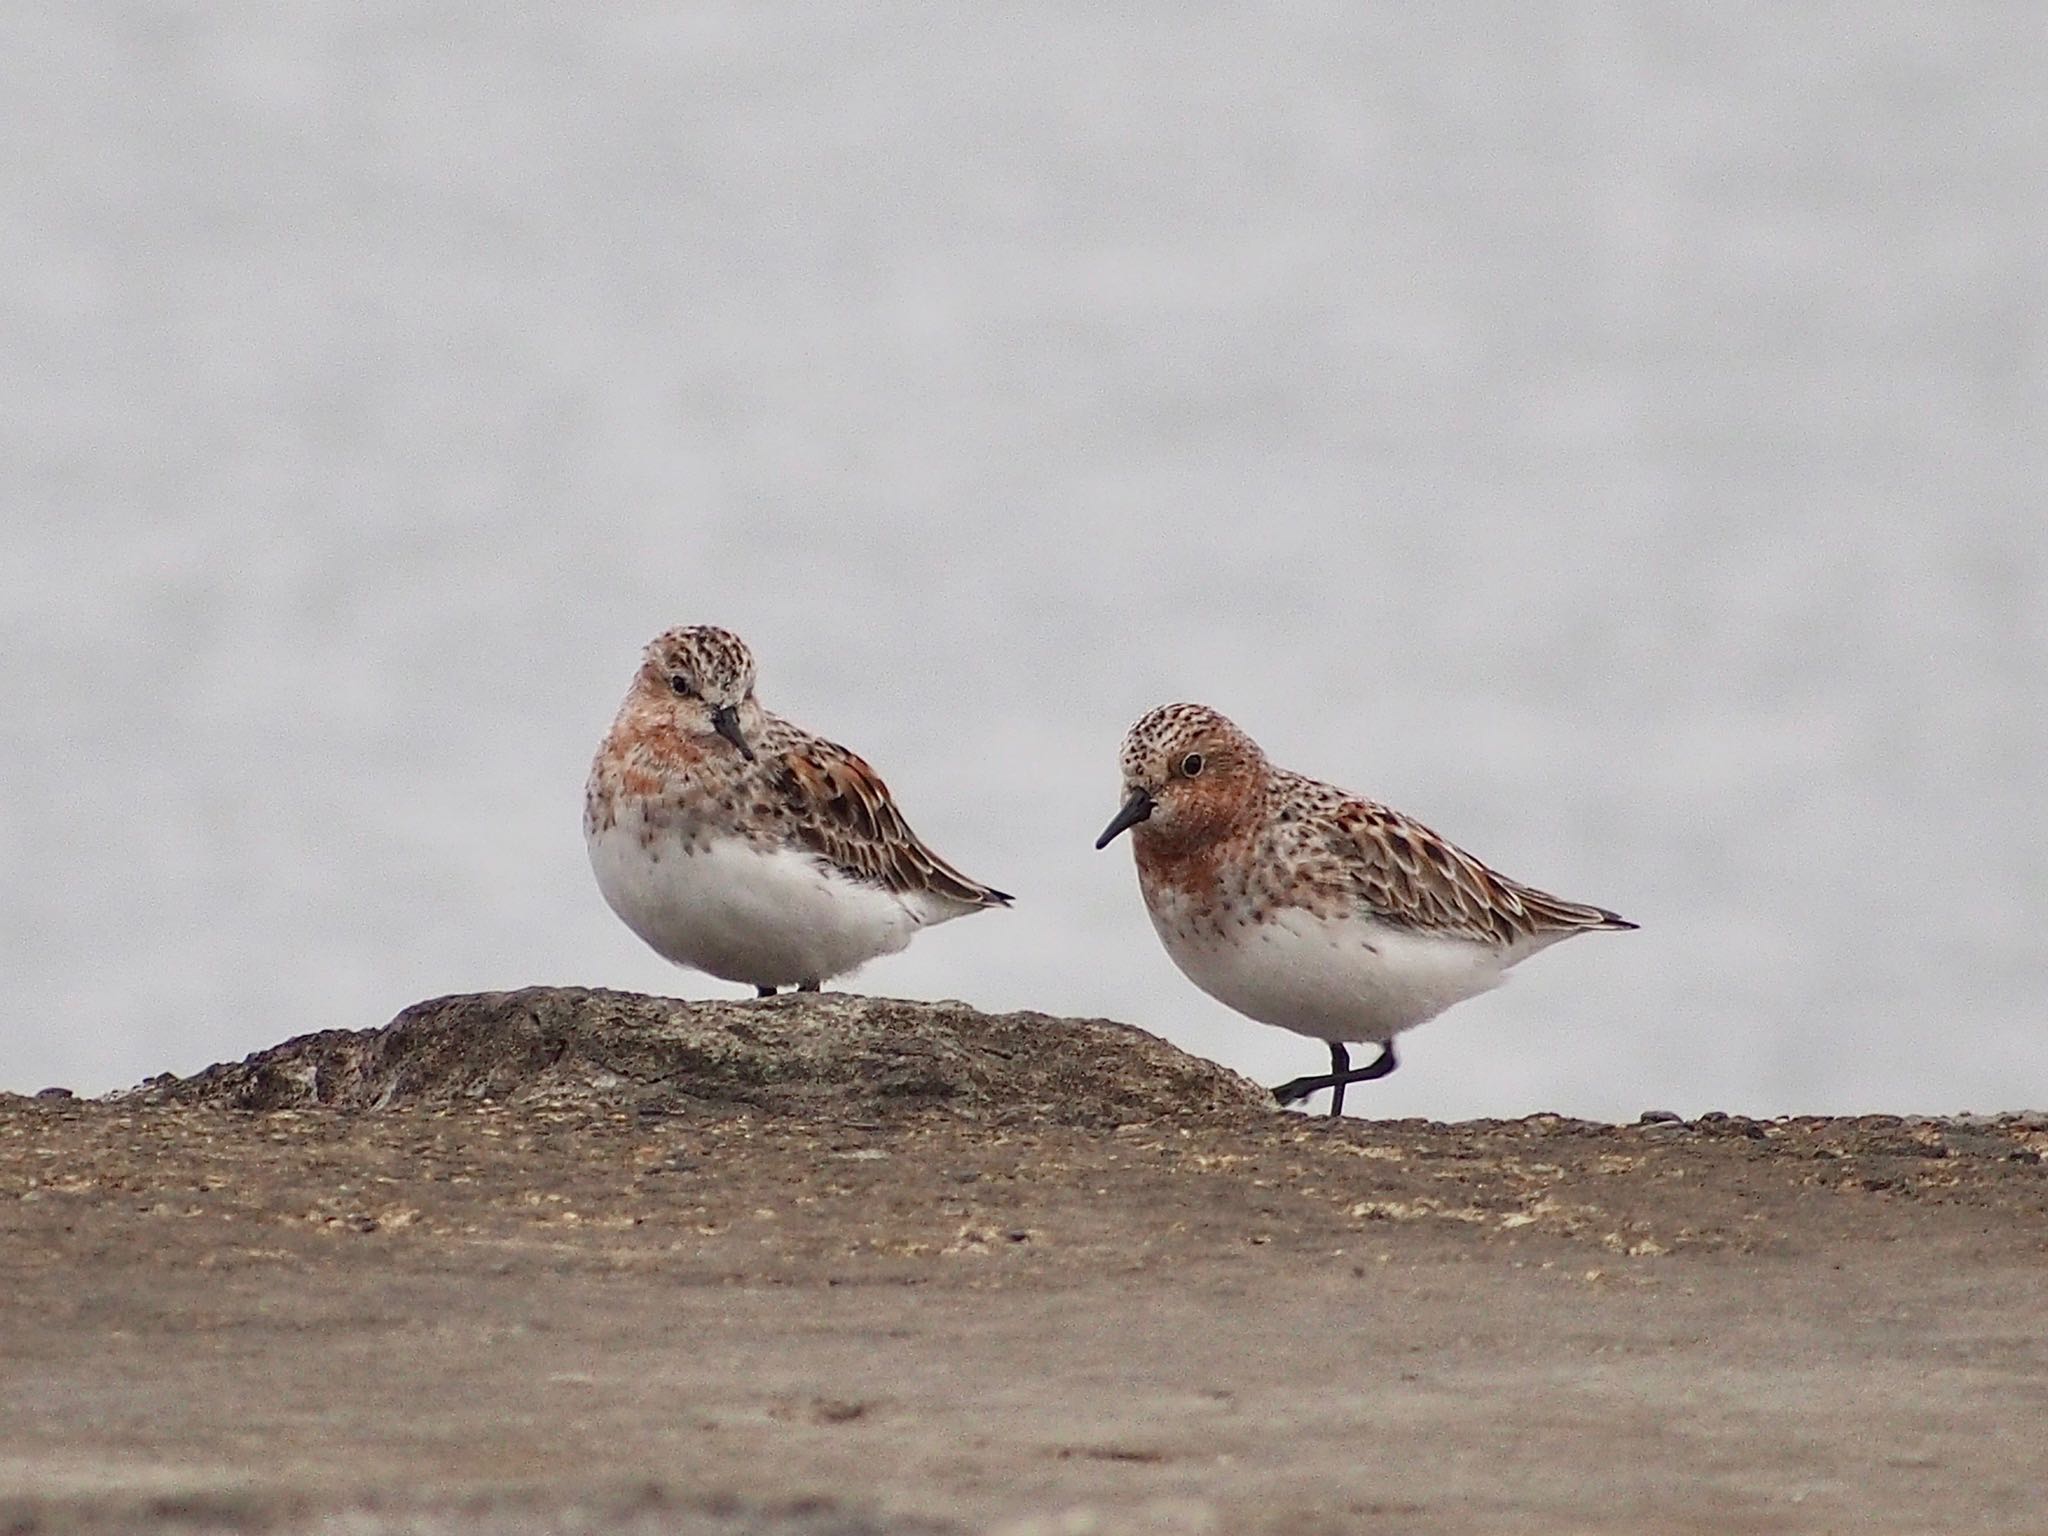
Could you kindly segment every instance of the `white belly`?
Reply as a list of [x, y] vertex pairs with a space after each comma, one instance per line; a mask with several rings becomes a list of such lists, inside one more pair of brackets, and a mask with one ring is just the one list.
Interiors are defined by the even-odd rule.
[[1461, 938], [1420, 934], [1367, 917], [1326, 920], [1297, 909], [1282, 909], [1260, 924], [1227, 928], [1221, 936], [1184, 921], [1178, 900], [1170, 897], [1150, 913], [1166, 950], [1186, 976], [1205, 992], [1248, 1018], [1328, 1041], [1383, 1043], [1463, 1000], [1496, 987], [1505, 968], [1523, 955]]
[[653, 949], [670, 960], [727, 980], [775, 987], [843, 975], [874, 957], [903, 949], [920, 928], [970, 909], [958, 906], [947, 910], [839, 875], [798, 849], [764, 852], [736, 838], [714, 838], [689, 844], [672, 834], [657, 836], [651, 847], [643, 843], [641, 817], [630, 810], [587, 840], [598, 888], [616, 914]]

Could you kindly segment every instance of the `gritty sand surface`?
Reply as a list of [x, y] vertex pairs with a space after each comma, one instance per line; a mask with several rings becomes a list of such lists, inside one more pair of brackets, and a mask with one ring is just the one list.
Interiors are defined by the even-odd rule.
[[1702, 1121], [1613, 1127], [1572, 1121], [1331, 1123], [1268, 1111], [1241, 1080], [1114, 1026], [840, 998], [699, 1007], [608, 994], [537, 991], [439, 1003], [382, 1032], [322, 1037], [118, 1101], [0, 1099], [0, 1531], [624, 1531], [842, 1536], [866, 1532], [2048, 1531], [2048, 1118]]

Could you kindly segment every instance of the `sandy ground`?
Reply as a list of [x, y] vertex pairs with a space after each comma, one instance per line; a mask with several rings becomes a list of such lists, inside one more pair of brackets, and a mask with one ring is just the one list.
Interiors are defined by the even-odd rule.
[[[373, 1113], [312, 1106], [253, 1112], [204, 1099], [0, 1100], [0, 1532], [123, 1530], [865, 1532], [2048, 1531], [2048, 1116], [1973, 1121], [1720, 1119], [1614, 1127], [1542, 1117], [1511, 1123], [1332, 1122], [1231, 1107], [1086, 1126], [990, 1113], [977, 1101], [807, 1112], [684, 1095], [634, 1101], [556, 1092], [547, 1100], [399, 1101]], [[757, 1015], [804, 1022], [793, 1003]]]

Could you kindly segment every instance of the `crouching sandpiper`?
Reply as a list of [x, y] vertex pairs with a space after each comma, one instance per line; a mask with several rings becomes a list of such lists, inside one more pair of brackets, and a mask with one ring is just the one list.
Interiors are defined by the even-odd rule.
[[878, 956], [901, 950], [923, 929], [969, 913], [1010, 904], [1010, 897], [959, 872], [925, 846], [911, 830], [882, 780], [863, 759], [764, 710], [755, 697], [755, 662], [744, 642], [724, 629], [699, 626], [669, 630], [647, 645], [622, 706], [593, 763], [586, 790], [584, 830], [597, 885], [614, 912], [655, 951], [674, 962], [772, 995], [782, 985], [810, 991]]

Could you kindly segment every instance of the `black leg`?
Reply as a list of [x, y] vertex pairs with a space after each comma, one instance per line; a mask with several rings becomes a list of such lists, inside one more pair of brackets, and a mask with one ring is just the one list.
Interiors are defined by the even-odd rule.
[[765, 998], [775, 996], [777, 992], [777, 987], [769, 985], [757, 985], [757, 996]]
[[1351, 1068], [1347, 1049], [1343, 1043], [1332, 1041], [1329, 1045], [1332, 1063], [1332, 1085], [1329, 1117], [1334, 1118], [1341, 1117], [1348, 1076]]
[[796, 988], [798, 992], [818, 993], [821, 989], [821, 981], [813, 979], [799, 982]]
[[1333, 1115], [1341, 1110], [1343, 1088], [1349, 1084], [1382, 1078], [1394, 1071], [1398, 1063], [1391, 1043], [1382, 1046], [1378, 1057], [1364, 1067], [1350, 1068], [1348, 1054], [1342, 1044], [1331, 1042], [1333, 1070], [1330, 1074], [1301, 1077], [1282, 1084], [1273, 1090], [1276, 1101], [1283, 1106], [1297, 1103], [1324, 1089], [1333, 1090]]

